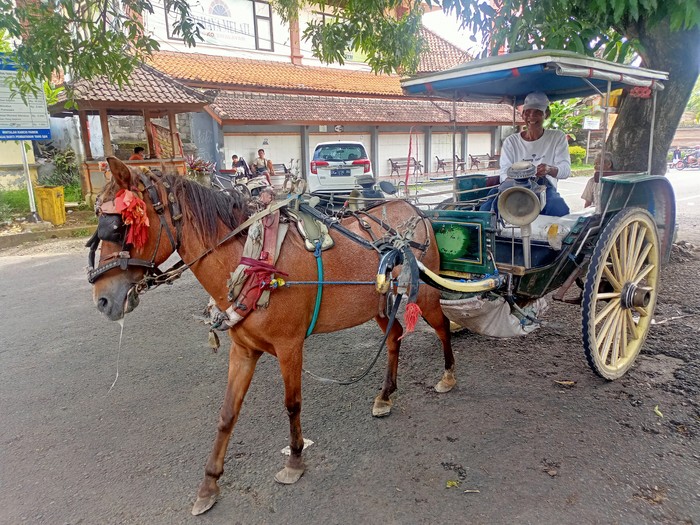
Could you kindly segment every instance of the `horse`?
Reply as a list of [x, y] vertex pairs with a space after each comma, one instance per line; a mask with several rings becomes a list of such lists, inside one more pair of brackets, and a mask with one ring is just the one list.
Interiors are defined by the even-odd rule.
[[[244, 231], [231, 235], [248, 217], [245, 198], [206, 188], [183, 177], [171, 175], [158, 176], [145, 169], [133, 170], [113, 156], [108, 161], [114, 178], [99, 198], [104, 213], [100, 215], [91, 253], [93, 296], [97, 309], [111, 320], [118, 320], [137, 307], [145, 278], [159, 273], [157, 267], [176, 251], [223, 312], [229, 306], [227, 278], [240, 259], [246, 237]], [[304, 473], [301, 403], [302, 352], [307, 330], [312, 320], [316, 298], [316, 286], [281, 287], [271, 292], [269, 307], [254, 310], [229, 330], [231, 341], [227, 383], [214, 442], [192, 511], [195, 516], [213, 507], [219, 492], [218, 481], [222, 474], [226, 450], [259, 358], [265, 351], [278, 359], [284, 384], [284, 401], [290, 424], [290, 455], [283, 469], [276, 474], [275, 481], [285, 484], [295, 483]], [[391, 410], [391, 395], [397, 388], [397, 371], [402, 328], [397, 318], [391, 325], [383, 310], [380, 315], [380, 296], [374, 286], [325, 286], [313, 333], [328, 333], [362, 324], [373, 318], [385, 333], [388, 359], [383, 385], [373, 404], [373, 416], [387, 416]], [[376, 278], [378, 257], [348, 236], [334, 234], [335, 246], [322, 253], [326, 281], [367, 281]], [[442, 345], [445, 370], [435, 389], [439, 392], [448, 392], [456, 383], [448, 320], [442, 313], [437, 289], [421, 285], [416, 300], [423, 318], [434, 330]], [[317, 262], [297, 230], [291, 226], [279, 252], [276, 269], [302, 281], [317, 281]], [[422, 245], [425, 253], [416, 253], [426, 267], [438, 271], [439, 255], [432, 228], [423, 216], [414, 230], [414, 242]], [[421, 214], [410, 203], [397, 199], [380, 204], [382, 222], [395, 226]], [[143, 217], [127, 220], [114, 213], [114, 204], [126, 190], [141, 198]], [[357, 236], [370, 240], [368, 228], [379, 238], [387, 232], [377, 224], [360, 226], [354, 218], [341, 224]], [[95, 251], [100, 241], [98, 265], [94, 265]], [[397, 274], [401, 265], [392, 270]]]

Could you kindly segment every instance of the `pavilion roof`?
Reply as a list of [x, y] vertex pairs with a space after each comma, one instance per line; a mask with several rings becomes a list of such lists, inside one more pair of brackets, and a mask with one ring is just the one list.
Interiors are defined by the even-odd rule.
[[[79, 110], [93, 110], [105, 108], [114, 113], [139, 113], [144, 109], [155, 111], [175, 110], [176, 112], [199, 111], [206, 105], [211, 102], [211, 98], [195, 89], [187, 86], [149, 65], [143, 64], [133, 71], [127, 84], [119, 86], [102, 77], [90, 80], [79, 80], [71, 85], [74, 92], [74, 97]], [[67, 97], [65, 91], [60, 95], [57, 103], [48, 108], [52, 114], [67, 112], [64, 107]]]

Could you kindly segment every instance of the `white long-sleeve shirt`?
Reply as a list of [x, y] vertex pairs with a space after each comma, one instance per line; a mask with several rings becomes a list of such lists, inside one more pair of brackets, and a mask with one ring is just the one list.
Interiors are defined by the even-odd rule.
[[543, 136], [534, 141], [525, 141], [518, 132], [507, 137], [502, 144], [500, 162], [501, 170], [500, 181], [506, 180], [508, 168], [516, 162], [525, 161], [531, 162], [536, 166], [543, 163], [558, 168], [557, 177], [546, 176], [556, 189], [558, 179], [568, 178], [571, 172], [571, 163], [567, 140], [565, 134], [558, 130], [544, 130]]

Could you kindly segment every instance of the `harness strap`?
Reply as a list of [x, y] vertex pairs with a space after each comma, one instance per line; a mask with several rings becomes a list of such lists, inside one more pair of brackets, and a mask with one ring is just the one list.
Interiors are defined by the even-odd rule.
[[[301, 203], [300, 208], [328, 226], [334, 229], [351, 240], [365, 248], [381, 252], [376, 243], [381, 243], [381, 240], [373, 243], [366, 240], [348, 229], [331, 217], [322, 213], [305, 203]], [[370, 214], [365, 214], [392, 235], [398, 234], [395, 229]], [[411, 247], [425, 253], [429, 245], [429, 243], [421, 244], [414, 241], [407, 242]], [[421, 218], [425, 218], [424, 214], [420, 213]]]
[[[355, 213], [365, 215], [376, 223], [382, 227], [389, 233], [393, 235], [397, 234], [396, 230], [375, 216], [370, 214], [363, 210], [361, 210]], [[411, 247], [425, 253], [429, 247], [429, 243], [420, 244], [412, 240], [408, 242]], [[426, 219], [425, 215], [417, 208], [414, 207], [421, 219]]]
[[315, 327], [320, 309], [323, 285], [323, 270], [321, 244], [320, 240], [316, 240], [316, 247], [314, 254], [317, 264], [317, 270], [318, 280], [315, 304], [311, 322], [307, 330], [306, 337], [309, 337], [312, 333]]

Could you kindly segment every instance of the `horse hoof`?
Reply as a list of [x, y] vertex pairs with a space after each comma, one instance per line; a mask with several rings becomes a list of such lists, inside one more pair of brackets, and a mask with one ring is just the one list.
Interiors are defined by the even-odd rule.
[[391, 411], [392, 403], [391, 399], [387, 400], [384, 400], [379, 397], [377, 397], [374, 402], [372, 413], [373, 417], [385, 417], [389, 415]]
[[198, 515], [202, 514], [210, 509], [216, 503], [217, 495], [216, 494], [206, 497], [198, 497], [191, 511], [192, 515]]
[[436, 384], [435, 389], [438, 393], [445, 393], [450, 391], [454, 387], [456, 383], [456, 379], [452, 371], [445, 371], [440, 381]]
[[287, 467], [285, 467], [275, 475], [275, 481], [281, 484], [293, 484], [299, 480], [304, 473], [304, 469], [298, 469]]

